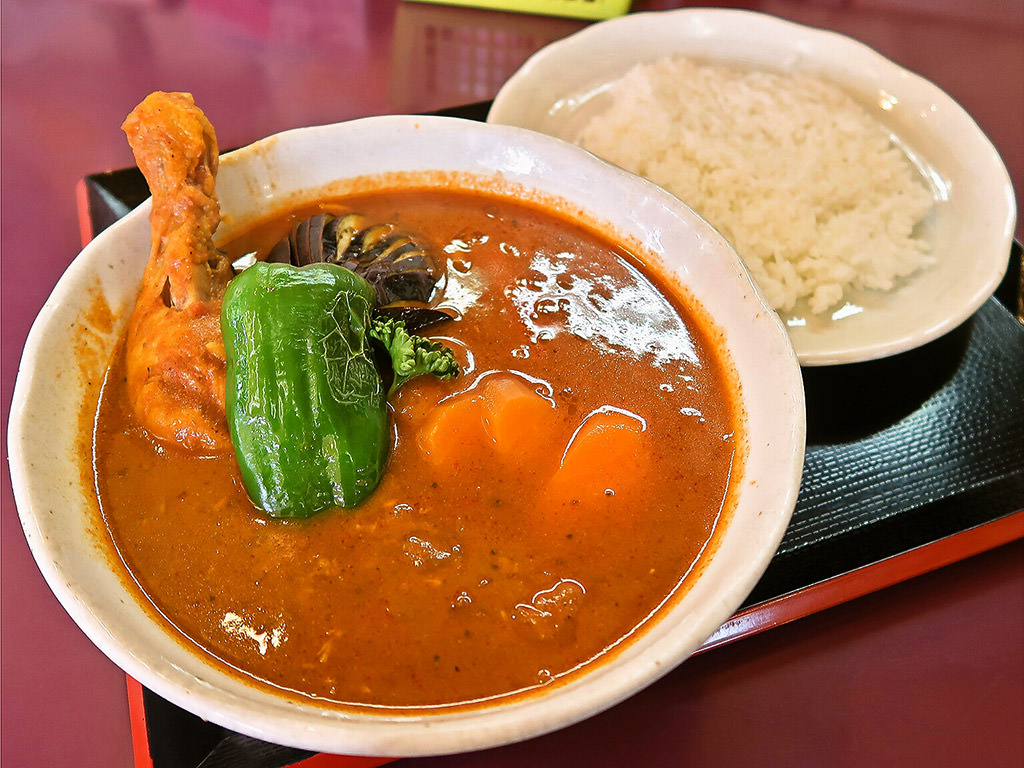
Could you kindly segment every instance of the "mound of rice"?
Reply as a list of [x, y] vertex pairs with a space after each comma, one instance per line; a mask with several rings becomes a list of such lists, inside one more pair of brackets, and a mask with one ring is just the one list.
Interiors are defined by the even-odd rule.
[[589, 121], [575, 140], [591, 152], [657, 183], [691, 206], [729, 239], [743, 259], [766, 299], [779, 311], [792, 311], [801, 299], [812, 313], [823, 313], [840, 303], [850, 288], [889, 290], [901, 279], [931, 263], [927, 242], [914, 234], [915, 226], [929, 213], [934, 201], [920, 174], [882, 126], [840, 88], [812, 77], [738, 70], [681, 59], [669, 59], [637, 66], [610, 88], [611, 107]]

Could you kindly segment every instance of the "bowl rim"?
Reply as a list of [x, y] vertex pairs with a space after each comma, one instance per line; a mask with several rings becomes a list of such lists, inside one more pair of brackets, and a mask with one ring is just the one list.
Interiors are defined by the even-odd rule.
[[[799, 328], [794, 332], [794, 343], [801, 366], [819, 366], [866, 362], [906, 352], [941, 337], [968, 320], [995, 291], [1007, 270], [1017, 217], [1014, 187], [997, 149], [966, 110], [938, 86], [849, 35], [782, 18], [763, 11], [725, 8], [683, 8], [635, 13], [587, 26], [538, 50], [501, 86], [492, 103], [487, 121], [538, 129], [536, 113], [550, 103], [547, 95], [525, 116], [523, 107], [555, 68], [564, 68], [564, 58], [585, 59], [587, 52], [630, 38], [643, 38], [646, 32], [655, 30], [664, 35], [679, 32], [680, 38], [701, 46], [710, 40], [739, 41], [764, 40], [766, 45], [787, 47], [798, 71], [835, 75], [835, 62], [843, 62], [858, 84], [869, 82], [922, 110], [931, 110], [929, 127], [938, 122], [957, 136], [950, 144], [972, 155], [972, 184], [985, 186], [991, 200], [982, 213], [984, 220], [969, 237], [972, 269], [968, 283], [957, 288], [955, 311], [928, 313], [913, 328], [903, 327], [893, 336], [860, 341], [837, 329], [833, 343], [817, 348]], [[695, 58], [751, 65], [751, 55], [747, 49], [741, 55], [695, 54]], [[642, 60], [653, 61], [673, 52], [649, 47]], [[586, 89], [581, 85], [560, 100], [569, 104]], [[789, 71], [790, 63], [780, 63], [768, 68]], [[565, 103], [548, 107], [549, 116]]]
[[[700, 624], [699, 639], [689, 627], [684, 645], [678, 633], [664, 629], [675, 609], [666, 612], [620, 655], [546, 693], [534, 694], [490, 708], [400, 715], [366, 716], [296, 704], [291, 700], [266, 701], [269, 694], [244, 684], [228, 688], [200, 654], [182, 648], [198, 667], [178, 664], [178, 658], [153, 658], [152, 648], [134, 646], [102, 597], [81, 592], [64, 561], [53, 522], [39, 504], [42, 480], [25, 459], [39, 411], [38, 385], [47, 372], [42, 354], [54, 335], [65, 333], [63, 313], [73, 311], [73, 292], [112, 256], [119, 238], [148, 237], [148, 200], [89, 243], [60, 279], [30, 329], [15, 385], [8, 435], [11, 480], [18, 511], [34, 558], [55, 596], [93, 643], [123, 670], [158, 695], [199, 716], [258, 739], [327, 753], [416, 756], [480, 749], [532, 737], [581, 720], [607, 708], [660, 678], [684, 659], [731, 614], [751, 590], [777, 548], [795, 506], [803, 463], [805, 432], [802, 382], [794, 353], [775, 314], [766, 310], [748, 320], [768, 343], [781, 386], [772, 394], [785, 412], [772, 414], [770, 438], [784, 440], [787, 451], [771, 457], [782, 471], [764, 481], [772, 507], [758, 516], [763, 537], [742, 574], [730, 574], [719, 593], [701, 603], [691, 615]], [[444, 117], [393, 115], [281, 132], [222, 157], [221, 178], [253, 194], [252, 180], [243, 173], [253, 165], [272, 172], [281, 158], [307, 143], [416, 135], [435, 141], [448, 140], [455, 129], [460, 137], [479, 137], [484, 146], [500, 148], [505, 158], [568, 162], [633, 191], [687, 223], [708, 251], [731, 260], [726, 267], [744, 294], [736, 312], [766, 307], [729, 245], [698, 216], [658, 187], [562, 141], [527, 130]], [[529, 180], [540, 165], [527, 165], [523, 178]], [[221, 197], [229, 217], [232, 193]], [[753, 339], [738, 341], [755, 350]], [[748, 461], [761, 447], [748, 450]]]

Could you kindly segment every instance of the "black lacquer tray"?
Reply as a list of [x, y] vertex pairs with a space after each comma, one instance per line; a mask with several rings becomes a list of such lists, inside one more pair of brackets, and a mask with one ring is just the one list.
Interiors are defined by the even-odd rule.
[[[1021, 246], [1015, 243], [1009, 256], [1009, 269], [996, 294], [956, 330], [922, 347], [884, 360], [803, 370], [807, 407], [807, 454], [800, 493], [792, 520], [774, 560], [739, 612], [706, 643], [702, 651], [800, 617], [1024, 536], [1024, 327], [1013, 314], [1020, 311]], [[137, 765], [155, 768], [274, 767], [296, 764], [368, 766], [386, 761], [352, 757], [324, 763], [310, 753], [263, 743], [199, 720], [130, 681]], [[89, 239], [149, 197], [142, 174], [132, 169], [96, 174], [83, 179], [78, 192], [83, 239]], [[490, 103], [482, 102], [437, 113], [483, 121]]]

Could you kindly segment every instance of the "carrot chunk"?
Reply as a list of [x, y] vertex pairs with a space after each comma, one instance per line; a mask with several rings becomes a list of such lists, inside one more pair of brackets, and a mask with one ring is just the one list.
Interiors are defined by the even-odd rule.
[[504, 461], [523, 464], [540, 461], [552, 452], [553, 412], [552, 404], [520, 378], [508, 376], [491, 376], [487, 381], [482, 394], [487, 404], [487, 409], [484, 419], [484, 431], [491, 440], [495, 454]]
[[539, 463], [550, 465], [556, 460], [551, 456], [554, 430], [553, 406], [525, 381], [515, 376], [498, 374], [487, 377], [475, 388], [445, 401], [432, 411], [419, 435], [420, 446], [436, 464], [455, 466], [471, 457], [495, 459], [508, 465], [529, 466]]
[[646, 481], [649, 457], [644, 424], [640, 418], [628, 412], [608, 408], [592, 412], [578, 428], [566, 448], [557, 471], [546, 486], [546, 497], [549, 505], [557, 507], [576, 507], [585, 509], [597, 505], [605, 506], [613, 500], [629, 499], [633, 492]]
[[419, 434], [419, 444], [434, 464], [455, 467], [471, 458], [480, 456], [488, 440], [483, 428], [483, 415], [484, 401], [479, 395], [466, 393], [452, 398], [438, 405], [431, 413]]

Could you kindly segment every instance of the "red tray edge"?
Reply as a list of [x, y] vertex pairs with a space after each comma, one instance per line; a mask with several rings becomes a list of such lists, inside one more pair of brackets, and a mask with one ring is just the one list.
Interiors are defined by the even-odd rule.
[[1024, 509], [973, 528], [967, 529], [907, 551], [803, 588], [737, 612], [716, 631], [695, 653], [700, 653], [819, 612], [995, 548], [1024, 537]]

